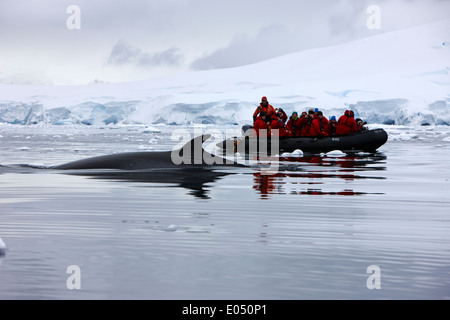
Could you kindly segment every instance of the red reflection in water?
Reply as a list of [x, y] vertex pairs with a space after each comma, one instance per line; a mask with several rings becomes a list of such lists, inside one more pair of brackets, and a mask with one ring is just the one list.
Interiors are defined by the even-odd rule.
[[254, 183], [253, 188], [259, 192], [261, 194], [261, 198], [268, 198], [268, 195], [274, 193], [275, 187], [274, 181], [275, 181], [277, 175], [264, 175], [259, 172], [255, 173], [253, 173], [254, 179]]
[[[306, 175], [292, 174], [284, 174], [280, 173], [273, 175], [264, 175], [259, 172], [253, 173], [254, 179], [254, 183], [253, 187], [261, 196], [261, 198], [266, 199], [272, 194], [287, 194], [286, 190], [284, 190], [283, 185], [287, 183], [282, 178], [290, 177], [305, 178], [303, 177], [314, 178], [322, 178], [326, 175], [310, 174]], [[307, 190], [297, 191], [292, 191], [288, 193], [292, 195], [294, 194], [303, 195], [331, 195], [352, 196], [368, 194], [365, 192], [357, 192], [353, 190], [349, 189], [345, 189], [341, 191], [337, 192], [326, 192], [321, 189], [315, 188], [314, 189], [308, 188]], [[320, 184], [322, 183], [316, 182], [300, 182], [299, 184]]]
[[[347, 156], [338, 158], [318, 157], [279, 157], [280, 167], [287, 169], [271, 175], [262, 174], [260, 171], [253, 173], [254, 179], [253, 189], [257, 190], [262, 199], [267, 199], [272, 194], [309, 195], [324, 195], [355, 196], [369, 194], [366, 192], [356, 191], [350, 188], [346, 188], [340, 191], [325, 191], [321, 188], [310, 188], [299, 190], [295, 189], [300, 185], [323, 185], [326, 183], [325, 179], [336, 178], [351, 182], [358, 179], [385, 179], [384, 177], [374, 176], [364, 176], [356, 173], [363, 171], [374, 171], [385, 170], [385, 167], [368, 167], [369, 165], [382, 163], [385, 157], [372, 158], [368, 158], [353, 156]], [[379, 193], [370, 193], [373, 194], [381, 194]]]

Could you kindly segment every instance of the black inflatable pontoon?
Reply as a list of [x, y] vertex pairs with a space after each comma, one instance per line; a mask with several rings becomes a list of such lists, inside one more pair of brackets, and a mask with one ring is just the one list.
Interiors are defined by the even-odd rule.
[[[279, 150], [271, 150], [272, 138], [259, 138], [246, 136], [238, 138], [231, 138], [218, 143], [217, 146], [225, 152], [229, 153], [231, 152], [248, 153], [259, 152], [259, 145], [262, 151], [273, 154], [274, 152], [279, 154], [285, 152], [292, 152], [298, 149], [306, 153], [311, 153], [315, 154], [322, 153], [326, 153], [334, 150], [338, 150], [347, 153], [365, 152], [376, 153], [377, 149], [386, 143], [388, 139], [388, 135], [384, 129], [375, 129], [342, 136], [318, 137], [279, 137]], [[244, 126], [243, 129], [248, 129], [249, 126]]]

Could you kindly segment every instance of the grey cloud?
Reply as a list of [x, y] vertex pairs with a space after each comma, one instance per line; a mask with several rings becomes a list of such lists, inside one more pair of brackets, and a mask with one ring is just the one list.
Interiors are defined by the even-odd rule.
[[173, 47], [163, 51], [154, 53], [147, 53], [136, 47], [131, 45], [126, 40], [119, 40], [113, 48], [110, 54], [108, 62], [109, 65], [130, 65], [146, 67], [165, 66], [175, 66], [180, 65], [182, 58], [179, 48]]
[[121, 65], [131, 63], [135, 61], [138, 56], [142, 54], [138, 48], [133, 47], [127, 42], [121, 39], [113, 48], [109, 57], [108, 64], [113, 65]]
[[179, 48], [172, 47], [164, 51], [152, 54], [146, 53], [141, 54], [138, 61], [138, 64], [144, 66], [167, 65], [179, 65], [182, 59]]
[[353, 36], [357, 37], [362, 35], [368, 31], [366, 24], [367, 14], [366, 9], [371, 4], [380, 4], [381, 0], [375, 1], [362, 0], [358, 1], [340, 1], [335, 3], [332, 10], [330, 10], [330, 15], [328, 20], [331, 37], [335, 37], [340, 36], [350, 38]]
[[228, 46], [216, 50], [210, 54], [196, 60], [192, 62], [191, 67], [196, 70], [201, 70], [217, 68], [226, 68], [240, 66], [272, 58], [281, 55], [296, 51], [302, 48], [301, 35], [292, 32], [282, 25], [278, 24], [263, 27], [253, 38], [242, 34], [235, 37]]

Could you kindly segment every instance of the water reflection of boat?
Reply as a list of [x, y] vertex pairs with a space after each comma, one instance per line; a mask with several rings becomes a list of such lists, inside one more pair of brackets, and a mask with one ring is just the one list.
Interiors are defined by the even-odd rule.
[[[357, 196], [369, 194], [383, 194], [376, 192], [371, 192], [355, 190], [358, 186], [349, 187], [348, 182], [360, 180], [381, 179], [386, 179], [378, 174], [374, 175], [371, 173], [385, 170], [384, 161], [386, 158], [382, 153], [368, 157], [359, 156], [333, 157], [280, 157], [279, 171], [273, 174], [266, 174], [261, 171], [257, 171], [253, 172], [253, 187], [260, 195], [262, 199], [266, 199], [273, 194], [300, 195], [325, 195], [348, 196]], [[336, 180], [344, 180], [346, 184], [337, 190], [329, 190], [328, 184], [332, 182], [333, 188], [336, 188]]]

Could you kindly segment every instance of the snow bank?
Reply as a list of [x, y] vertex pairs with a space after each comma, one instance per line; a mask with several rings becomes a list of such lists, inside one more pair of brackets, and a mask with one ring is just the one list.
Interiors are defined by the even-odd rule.
[[103, 104], [89, 101], [72, 106], [45, 109], [43, 105], [34, 103], [29, 104], [20, 102], [0, 103], [0, 122], [6, 123], [27, 125], [32, 124], [45, 123], [57, 125], [74, 124], [84, 124], [88, 125], [99, 124], [116, 124], [125, 121], [136, 109], [137, 102], [133, 101], [115, 102], [111, 102]]
[[47, 123], [60, 125], [71, 124], [187, 124], [191, 123], [220, 124], [244, 123], [252, 120], [252, 115], [262, 96], [267, 96], [272, 105], [283, 108], [289, 114], [294, 111], [300, 112], [312, 107], [319, 107], [328, 116], [338, 116], [348, 109], [353, 109], [356, 115], [371, 123], [406, 125], [450, 125], [450, 50], [449, 46], [450, 20], [445, 20], [430, 25], [381, 34], [337, 46], [321, 48], [299, 52], [243, 67], [187, 73], [145, 81], [113, 84], [93, 84], [85, 86], [52, 86], [0, 85], [0, 123], [23, 124]]

